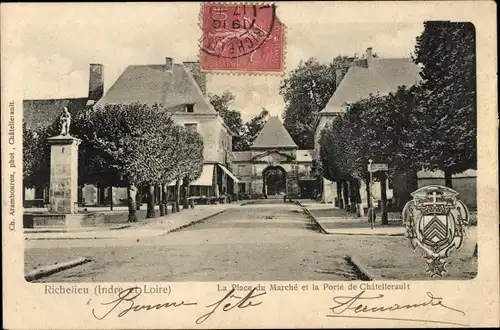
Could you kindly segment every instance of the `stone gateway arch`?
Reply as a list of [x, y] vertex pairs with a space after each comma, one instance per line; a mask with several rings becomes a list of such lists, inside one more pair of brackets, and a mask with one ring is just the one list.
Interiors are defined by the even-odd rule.
[[311, 176], [312, 152], [308, 150], [300, 150], [277, 116], [271, 116], [255, 140], [250, 151], [235, 152], [234, 168], [240, 180], [239, 191], [254, 198], [268, 197], [272, 195], [281, 195], [285, 194], [290, 198], [311, 198], [319, 182]]

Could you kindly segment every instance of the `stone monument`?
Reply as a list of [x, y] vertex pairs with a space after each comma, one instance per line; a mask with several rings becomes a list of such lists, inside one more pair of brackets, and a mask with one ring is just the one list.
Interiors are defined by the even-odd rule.
[[48, 141], [51, 147], [50, 174], [50, 192], [49, 197], [50, 207], [49, 212], [57, 214], [66, 215], [65, 220], [65, 225], [70, 227], [79, 226], [80, 220], [78, 216], [68, 216], [71, 215], [76, 215], [77, 211], [78, 187], [78, 146], [82, 141], [70, 135], [71, 115], [65, 106], [64, 110], [60, 117], [61, 129], [61, 133], [57, 136], [49, 138]]

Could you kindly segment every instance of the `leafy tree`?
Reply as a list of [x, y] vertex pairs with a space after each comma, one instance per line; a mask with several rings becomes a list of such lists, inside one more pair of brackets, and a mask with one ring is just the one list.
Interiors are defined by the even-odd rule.
[[419, 166], [414, 163], [415, 156], [414, 141], [411, 140], [410, 131], [418, 125], [412, 118], [416, 107], [417, 87], [407, 88], [403, 85], [395, 92], [384, 96], [376, 95], [371, 95], [357, 102], [350, 104], [343, 118], [349, 125], [348, 135], [349, 139], [348, 165], [349, 172], [361, 177], [366, 173], [366, 166], [368, 159], [372, 159], [375, 163], [387, 163], [393, 173], [411, 168], [416, 170]]
[[[129, 207], [129, 221], [137, 221], [135, 203], [137, 191], [137, 186], [143, 185], [152, 186], [164, 183], [166, 177], [180, 178], [184, 173], [179, 170], [175, 163], [179, 161], [176, 150], [179, 144], [175, 134], [176, 126], [167, 111], [161, 106], [151, 106], [136, 103], [127, 105], [107, 105], [103, 108], [88, 109], [78, 114], [79, 129], [78, 134], [80, 138], [93, 148], [93, 156], [89, 156], [88, 161], [99, 160], [100, 164], [106, 168], [112, 173], [119, 173], [127, 184]], [[147, 216], [152, 216], [150, 207]]]
[[419, 154], [419, 163], [424, 169], [431, 170], [439, 169], [444, 171], [446, 185], [452, 188], [452, 174], [459, 173], [469, 169], [475, 169], [477, 165], [477, 151], [476, 136], [477, 132], [476, 109], [476, 76], [475, 31], [473, 23], [458, 23], [439, 21], [424, 22], [424, 31], [417, 39], [414, 62], [423, 66], [421, 73], [423, 79], [421, 95], [418, 107], [415, 112], [416, 120], [419, 124], [412, 137]]
[[46, 127], [28, 128], [24, 122], [23, 124], [23, 185], [28, 188], [47, 188], [50, 184], [50, 156], [51, 149], [48, 142], [48, 138], [56, 136], [60, 133], [59, 128], [59, 118]]
[[261, 111], [257, 116], [255, 116], [245, 123], [246, 131], [246, 137], [245, 139], [247, 146], [245, 150], [249, 150], [252, 144], [255, 140], [264, 126], [268, 119], [269, 113], [264, 107]]
[[[417, 87], [407, 88], [402, 86], [395, 92], [384, 96], [372, 95], [348, 106], [344, 119], [349, 123], [349, 139], [348, 148], [346, 152], [349, 171], [354, 177], [366, 179], [366, 167], [370, 158], [376, 163], [387, 163], [392, 176], [396, 173], [404, 172], [410, 169], [417, 170], [418, 165], [414, 162], [415, 154], [413, 143], [410, 139], [410, 132], [416, 124], [411, 120], [416, 107]], [[387, 173], [381, 172], [375, 174], [375, 178], [381, 182], [382, 201], [382, 223], [387, 224], [387, 208], [386, 183]]]
[[[419, 165], [413, 161], [416, 157], [410, 133], [419, 123], [414, 120], [414, 115], [419, 88], [415, 87], [407, 88], [402, 86], [395, 92], [384, 96], [376, 95], [371, 95], [354, 103], [349, 104], [344, 115], [335, 119], [332, 124], [323, 131], [320, 141], [320, 160], [322, 164], [323, 174], [326, 178], [344, 184], [344, 200], [351, 199], [351, 205], [360, 203], [360, 180], [367, 180], [367, 169], [368, 160], [372, 159], [375, 163], [387, 163], [390, 169], [390, 176], [410, 169], [417, 170]], [[381, 182], [382, 190], [382, 222], [387, 224], [387, 212], [386, 208], [387, 198], [385, 194], [386, 173], [377, 173], [376, 178]], [[346, 182], [350, 183], [346, 189]]]
[[24, 122], [22, 127], [23, 131], [23, 176], [24, 186], [30, 188], [47, 186], [49, 182], [48, 180], [50, 171], [48, 161], [50, 161], [50, 149], [48, 150], [49, 154], [49, 157], [46, 156], [47, 151], [44, 143], [46, 139], [44, 129], [29, 129]]
[[183, 181], [183, 208], [188, 209], [188, 184], [200, 177], [203, 169], [203, 152], [204, 148], [203, 139], [200, 134], [196, 131], [181, 127], [181, 141], [182, 147], [179, 153], [183, 155], [180, 170]]
[[219, 113], [227, 126], [237, 135], [233, 137], [233, 151], [244, 151], [249, 150], [253, 142], [261, 131], [267, 120], [269, 113], [265, 108], [262, 108], [261, 112], [246, 122], [243, 122], [241, 114], [238, 110], [230, 109], [231, 104], [235, 99], [234, 95], [229, 91], [225, 90], [222, 95], [212, 94], [208, 95], [210, 101], [215, 110]]
[[336, 89], [336, 69], [346, 69], [352, 62], [354, 58], [338, 56], [330, 63], [323, 64], [318, 62], [315, 58], [310, 58], [305, 62], [301, 62], [298, 67], [291, 72], [289, 76], [282, 80], [280, 88], [280, 93], [284, 98], [285, 103], [284, 120], [284, 125], [298, 146], [303, 149], [312, 149], [314, 146], [314, 126], [317, 115], [326, 105]]
[[234, 102], [235, 98], [233, 94], [226, 90], [222, 95], [212, 94], [208, 94], [208, 97], [212, 105], [222, 118], [225, 123], [235, 135], [232, 140], [233, 150], [239, 151], [244, 150], [245, 146], [245, 130], [242, 118], [240, 112], [236, 110], [230, 108], [231, 103]]
[[[346, 165], [346, 149], [345, 144], [346, 144], [342, 117], [337, 117], [333, 122], [325, 127], [321, 132], [320, 141], [319, 140], [320, 145], [319, 166], [321, 174], [327, 179], [331, 181], [335, 181], [337, 185], [337, 198], [340, 208], [344, 207], [342, 192], [342, 187], [349, 176]], [[347, 200], [347, 196], [343, 197]]]
[[240, 112], [230, 108], [231, 104], [235, 99], [234, 95], [228, 91], [224, 91], [222, 95], [212, 94], [208, 95], [210, 101], [215, 110], [219, 113], [227, 126], [236, 134], [233, 138], [232, 142], [233, 150], [236, 151], [243, 151], [250, 150], [251, 145], [262, 129], [267, 120], [269, 113], [264, 107], [259, 114], [244, 123]]
[[225, 90], [222, 94], [222, 95], [213, 94], [209, 93], [208, 96], [210, 102], [214, 108], [220, 115], [224, 117], [224, 114], [229, 111], [230, 111], [230, 105], [233, 101], [234, 103], [235, 98], [234, 94], [227, 90]]

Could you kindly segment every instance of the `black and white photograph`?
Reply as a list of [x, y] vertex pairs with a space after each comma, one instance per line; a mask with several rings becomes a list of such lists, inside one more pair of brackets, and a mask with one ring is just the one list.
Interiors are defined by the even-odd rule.
[[[29, 280], [49, 282], [81, 281], [356, 280], [371, 276], [394, 280], [430, 278], [419, 253], [409, 253], [402, 211], [416, 189], [435, 184], [453, 189], [469, 210], [470, 224], [456, 223], [465, 237], [465, 247], [451, 255], [446, 275], [434, 277], [441, 279], [470, 279], [476, 275], [476, 114], [475, 31], [471, 22], [418, 22], [406, 24], [330, 24], [334, 33], [323, 35], [316, 45], [294, 45], [288, 48], [287, 69], [282, 76], [259, 76], [248, 86], [246, 77], [213, 76], [200, 67], [193, 33], [193, 53], [179, 54], [162, 44], [143, 38], [143, 34], [158, 35], [155, 25], [136, 30], [130, 22], [118, 21], [115, 26], [106, 21], [107, 33], [96, 40], [98, 51], [78, 49], [79, 38], [45, 38], [41, 25], [32, 25], [28, 31], [34, 42], [26, 47], [27, 66], [40, 71], [25, 72], [27, 98], [23, 100], [23, 174], [24, 186], [25, 270]], [[446, 217], [430, 238], [438, 250], [454, 240], [454, 231], [448, 237]], [[126, 33], [105, 44], [124, 22], [134, 34]], [[120, 45], [130, 54], [118, 64], [112, 58]], [[38, 269], [54, 265], [64, 269], [45, 276]], [[82, 22], [72, 27], [75, 34], [91, 28], [92, 24]], [[290, 26], [289, 41], [301, 27]], [[340, 36], [350, 36], [351, 42], [343, 42]], [[328, 37], [331, 48], [320, 42]], [[303, 51], [292, 53], [297, 46]]]
[[[483, 201], [498, 211], [497, 189], [488, 196], [478, 188], [481, 180], [486, 187], [498, 179], [497, 172], [481, 172], [478, 148], [495, 145], [478, 142], [478, 112], [491, 112], [497, 105], [480, 108], [479, 75], [479, 30], [474, 20], [451, 15], [440, 19], [426, 11], [402, 14], [391, 20], [389, 13], [369, 20], [372, 4], [352, 4], [365, 20], [328, 14], [350, 4], [321, 2], [301, 3], [206, 3], [35, 4], [12, 6], [12, 15], [23, 13], [30, 18], [10, 22], [9, 56], [18, 62], [23, 103], [2, 103], [4, 139], [12, 139], [4, 167], [19, 174], [14, 203], [14, 172], [10, 176], [11, 198], [6, 211], [18, 212], [20, 219], [3, 221], [11, 232], [21, 233], [18, 262], [27, 285], [52, 296], [80, 285], [93, 285], [87, 304], [92, 307], [92, 320], [135, 314], [140, 309], [153, 307], [114, 308], [132, 295], [134, 282], [143, 295], [175, 292], [175, 283], [208, 283], [219, 292], [229, 299], [241, 299], [236, 309], [260, 305], [274, 291], [339, 291], [353, 283], [360, 289], [348, 297], [334, 296], [330, 316], [339, 318], [358, 299], [378, 299], [376, 290], [410, 291], [412, 283], [473, 283], [483, 256], [491, 255], [492, 238], [483, 240], [478, 227], [486, 220], [490, 229], [498, 230], [498, 219], [481, 217]], [[444, 306], [451, 317], [439, 321], [402, 319], [400, 326], [410, 326], [421, 321], [428, 326], [467, 324], [457, 296], [447, 302], [434, 291], [423, 289], [403, 303]], [[119, 294], [116, 306], [105, 311], [94, 295]], [[197, 325], [208, 326], [213, 312], [198, 316]], [[204, 304], [186, 298], [172, 306]], [[301, 281], [308, 281], [312, 286], [300, 289]]]

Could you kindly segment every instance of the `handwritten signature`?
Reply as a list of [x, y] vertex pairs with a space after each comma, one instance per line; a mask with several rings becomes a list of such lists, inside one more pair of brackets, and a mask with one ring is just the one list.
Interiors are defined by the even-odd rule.
[[[126, 315], [130, 312], [149, 311], [156, 311], [168, 308], [179, 308], [184, 307], [197, 306], [199, 302], [185, 301], [183, 300], [179, 301], [159, 303], [154, 305], [146, 304], [139, 304], [135, 301], [142, 293], [142, 289], [138, 287], [132, 287], [120, 291], [117, 298], [107, 302], [101, 303], [103, 310], [98, 313], [95, 308], [92, 311], [93, 316], [98, 320], [102, 320], [116, 312], [116, 316], [120, 318]], [[210, 310], [196, 319], [196, 324], [201, 324], [211, 317], [221, 307], [222, 312], [227, 312], [235, 308], [244, 309], [250, 307], [254, 307], [263, 303], [259, 300], [254, 299], [267, 293], [265, 292], [255, 293], [256, 287], [243, 296], [235, 295], [235, 289], [230, 290], [224, 297], [211, 304], [204, 306]]]
[[[234, 295], [235, 289], [230, 290], [223, 298], [216, 302], [207, 306], [207, 308], [214, 307], [211, 311], [199, 317], [196, 321], [197, 324], [200, 324], [204, 322], [211, 316], [212, 316], [222, 303], [225, 302], [225, 303], [221, 309], [225, 312], [229, 311], [237, 307], [243, 309], [249, 307], [253, 307], [262, 304], [262, 301], [254, 302], [250, 299], [261, 296], [266, 294], [266, 292], [262, 292], [255, 294], [256, 287], [251, 290], [243, 297]], [[232, 299], [239, 300], [236, 302], [228, 302]]]
[[[333, 298], [333, 305], [329, 308], [332, 313], [325, 316], [330, 317], [341, 317], [356, 318], [375, 319], [398, 320], [405, 321], [426, 322], [461, 325], [461, 324], [452, 322], [420, 319], [399, 318], [387, 317], [378, 317], [373, 313], [386, 312], [392, 312], [400, 310], [407, 310], [428, 307], [440, 307], [460, 314], [465, 315], [464, 311], [445, 305], [442, 297], [436, 297], [430, 292], [426, 293], [427, 299], [421, 302], [410, 304], [405, 303], [401, 304], [375, 305], [369, 305], [367, 301], [373, 302], [384, 298], [384, 294], [371, 295], [367, 295], [365, 290], [353, 296], [337, 296]], [[365, 316], [361, 313], [371, 313], [367, 316]]]

